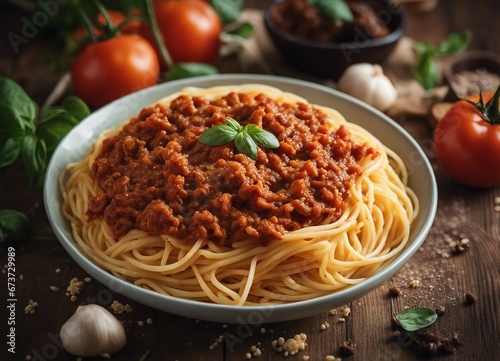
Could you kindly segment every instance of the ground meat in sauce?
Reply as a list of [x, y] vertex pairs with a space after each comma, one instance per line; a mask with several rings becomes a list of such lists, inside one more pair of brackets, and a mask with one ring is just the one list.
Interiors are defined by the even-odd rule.
[[390, 29], [386, 25], [371, 6], [363, 1], [348, 1], [347, 3], [353, 15], [353, 21], [349, 22], [330, 19], [323, 15], [313, 6], [306, 0], [286, 0], [275, 7], [271, 15], [271, 19], [275, 25], [289, 33], [301, 38], [313, 41], [324, 42], [352, 42], [359, 38], [360, 34], [372, 39], [384, 37], [390, 33]]
[[[376, 151], [370, 147], [353, 144], [346, 128], [333, 129], [326, 125], [326, 114], [306, 103], [280, 104], [262, 94], [254, 97], [243, 94], [231, 93], [220, 99], [210, 102], [200, 97], [179, 96], [166, 108], [159, 105], [143, 109], [119, 134], [104, 141], [101, 153], [92, 166], [92, 174], [101, 191], [90, 200], [87, 215], [91, 218], [103, 216], [117, 239], [133, 229], [139, 229], [153, 235], [170, 234], [189, 244], [200, 238], [209, 239], [220, 245], [230, 245], [242, 235], [254, 238], [257, 243], [265, 244], [272, 239], [282, 239], [285, 233], [307, 226], [320, 224], [327, 218], [337, 219], [342, 213], [349, 187], [363, 171], [357, 162], [366, 155], [377, 156]], [[227, 117], [232, 117], [242, 125], [253, 123], [273, 133], [281, 143], [278, 149], [259, 148], [256, 162], [237, 151], [233, 143], [213, 147], [199, 143], [198, 138], [205, 130], [215, 125], [225, 123]]]

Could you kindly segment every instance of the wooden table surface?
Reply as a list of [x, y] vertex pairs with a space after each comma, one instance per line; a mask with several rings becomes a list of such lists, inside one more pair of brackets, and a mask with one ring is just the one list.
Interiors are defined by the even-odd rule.
[[[127, 344], [121, 352], [113, 356], [112, 360], [138, 360], [149, 350], [148, 360], [243, 360], [254, 345], [263, 350], [259, 360], [283, 360], [284, 356], [272, 350], [271, 342], [279, 337], [287, 338], [299, 333], [307, 334], [307, 348], [289, 359], [323, 361], [329, 355], [339, 356], [339, 346], [346, 341], [355, 345], [355, 353], [347, 360], [415, 360], [426, 359], [415, 344], [404, 337], [394, 335], [390, 316], [409, 307], [445, 307], [445, 312], [429, 330], [438, 334], [449, 337], [457, 334], [462, 344], [454, 354], [444, 357], [448, 360], [500, 360], [500, 211], [495, 210], [495, 198], [500, 197], [500, 188], [481, 190], [468, 189], [451, 182], [437, 166], [431, 146], [432, 132], [424, 118], [399, 116], [394, 119], [409, 131], [422, 146], [434, 167], [439, 190], [439, 204], [435, 222], [421, 249], [392, 279], [364, 297], [347, 305], [351, 311], [344, 322], [339, 322], [341, 309], [336, 316], [325, 312], [303, 319], [293, 321], [252, 326], [213, 323], [173, 315], [144, 306], [110, 290], [95, 280], [86, 283], [75, 302], [65, 295], [65, 289], [72, 278], [86, 279], [87, 275], [68, 255], [57, 241], [26, 240], [0, 244], [1, 265], [7, 265], [7, 249], [12, 246], [15, 251], [16, 294], [15, 311], [15, 354], [8, 353], [8, 340], [7, 275], [4, 267], [0, 276], [0, 293], [2, 297], [0, 328], [2, 336], [1, 359], [24, 360], [76, 360], [62, 348], [58, 335], [61, 326], [79, 304], [96, 303], [107, 307], [114, 301], [130, 305], [133, 312], [116, 315], [127, 324]], [[500, 37], [497, 27], [500, 21], [496, 0], [441, 0], [435, 10], [422, 14], [410, 14], [407, 37], [437, 43], [453, 31], [469, 29], [474, 33], [469, 50], [488, 50], [500, 54]], [[17, 54], [6, 41], [6, 33], [19, 30], [24, 16], [31, 16], [12, 6], [3, 4], [0, 13], [1, 40], [0, 55], [0, 75], [10, 77], [20, 83], [39, 104], [43, 102], [61, 75], [53, 70], [51, 58], [60, 50], [59, 40], [40, 34], [32, 37]], [[41, 192], [28, 192], [27, 180], [21, 168], [16, 166], [0, 170], [0, 208], [11, 208], [27, 213], [37, 234], [52, 235], [45, 213]], [[449, 245], [450, 239], [456, 240], [469, 239], [470, 250], [454, 255]], [[223, 72], [243, 71], [234, 60], [221, 60], [219, 65]], [[247, 1], [246, 8], [263, 9], [270, 1]], [[31, 299], [39, 304], [33, 314], [24, 312]], [[389, 297], [390, 287], [397, 287], [403, 293], [397, 298]], [[465, 293], [472, 293], [478, 297], [475, 303], [465, 303]], [[421, 281], [419, 287], [413, 289], [409, 284], [415, 280]], [[321, 330], [326, 320], [330, 327]], [[305, 79], [320, 81], [303, 74]], [[50, 290], [51, 285], [57, 287], [59, 291]]]

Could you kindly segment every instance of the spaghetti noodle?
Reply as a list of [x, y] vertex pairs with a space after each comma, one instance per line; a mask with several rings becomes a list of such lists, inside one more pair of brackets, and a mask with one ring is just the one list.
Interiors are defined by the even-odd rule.
[[[163, 294], [189, 299], [231, 305], [260, 305], [300, 301], [327, 294], [362, 281], [392, 260], [402, 251], [409, 238], [411, 225], [418, 212], [418, 200], [407, 186], [407, 171], [401, 159], [363, 128], [348, 122], [335, 109], [313, 106], [326, 114], [329, 128], [334, 131], [344, 126], [356, 144], [367, 145], [375, 150], [378, 156], [364, 155], [358, 162], [362, 170], [349, 185], [342, 210], [337, 217], [327, 217], [319, 223], [283, 232], [282, 236], [259, 244], [252, 237], [241, 234], [229, 243], [201, 237], [188, 242], [171, 234], [153, 234], [135, 228], [118, 237], [103, 217], [88, 216], [89, 201], [101, 192], [92, 172], [93, 165], [101, 153], [105, 140], [117, 135], [128, 122], [102, 133], [82, 160], [68, 165], [59, 180], [64, 202], [62, 211], [71, 224], [74, 239], [85, 255], [98, 265], [118, 277]], [[231, 92], [250, 95], [264, 94], [279, 104], [308, 103], [303, 98], [268, 86], [250, 84], [238, 86], [217, 87], [207, 89], [189, 88], [160, 100], [161, 106], [167, 107], [180, 96], [201, 97], [210, 101], [219, 99]]]

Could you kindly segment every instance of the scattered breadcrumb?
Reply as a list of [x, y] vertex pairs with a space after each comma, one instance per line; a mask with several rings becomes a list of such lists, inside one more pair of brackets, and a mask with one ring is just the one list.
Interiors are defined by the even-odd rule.
[[85, 283], [90, 283], [92, 279], [90, 278], [92, 277], [87, 277], [84, 279]]
[[324, 331], [329, 328], [330, 324], [326, 321], [324, 321], [320, 326], [320, 330], [323, 331]]
[[19, 279], [20, 281], [24, 280], [24, 275], [22, 274], [19, 275]]
[[337, 313], [337, 309], [331, 309], [329, 312], [330, 315], [336, 315]]
[[109, 353], [101, 353], [100, 356], [102, 358], [110, 359], [111, 357]]
[[147, 318], [146, 323], [149, 325], [153, 324], [153, 319], [151, 318]]
[[343, 317], [339, 317], [338, 320], [339, 323], [344, 323], [345, 322], [345, 318]]
[[84, 283], [77, 278], [75, 277], [71, 279], [70, 283], [67, 288], [67, 292], [66, 294], [67, 296], [71, 296], [71, 301], [76, 301], [76, 297], [79, 293], [80, 295], [81, 290], [83, 287]]
[[215, 341], [209, 346], [209, 349], [212, 350], [219, 344], [220, 344], [224, 341], [224, 337], [223, 335], [219, 335]]
[[58, 292], [59, 290], [60, 289], [56, 286], [50, 286], [50, 290], [54, 292]]
[[307, 335], [303, 333], [297, 334], [292, 338], [286, 340], [282, 337], [280, 337], [276, 340], [273, 340], [271, 344], [273, 349], [277, 352], [282, 353], [284, 357], [292, 356], [305, 349], [307, 345]]
[[419, 288], [421, 284], [420, 280], [416, 279], [410, 281], [409, 286], [411, 288]]
[[144, 326], [144, 322], [140, 320], [138, 321], [137, 322], [138, 326], [143, 327]]
[[60, 267], [59, 269], [58, 267], [55, 271], [55, 273], [60, 273], [61, 271]]
[[27, 355], [25, 358], [26, 361], [31, 361], [32, 360], [32, 356], [31, 355]]
[[35, 310], [38, 306], [39, 305], [38, 302], [34, 301], [31, 299], [30, 299], [28, 304], [25, 308], [24, 310], [25, 314], [34, 314], [35, 312]]
[[110, 306], [110, 307], [116, 315], [117, 314], [121, 314], [125, 312], [127, 313], [131, 313], [133, 311], [132, 307], [128, 304], [124, 305], [122, 304], [118, 301], [114, 300]]
[[342, 311], [343, 317], [345, 318], [349, 316], [351, 312], [351, 311], [349, 307], [345, 307]]

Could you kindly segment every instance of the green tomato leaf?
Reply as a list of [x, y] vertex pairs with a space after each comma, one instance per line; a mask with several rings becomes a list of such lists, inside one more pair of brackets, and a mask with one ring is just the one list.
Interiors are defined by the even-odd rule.
[[243, 132], [238, 133], [235, 138], [235, 144], [237, 149], [242, 153], [248, 156], [253, 160], [257, 159], [257, 153], [258, 149], [257, 145], [250, 135], [245, 131], [241, 131]]
[[32, 189], [40, 189], [43, 184], [45, 168], [46, 164], [45, 164], [47, 153], [46, 146], [44, 142], [36, 137], [34, 134], [27, 134], [23, 139], [21, 147], [21, 155], [30, 180], [30, 185]]
[[12, 240], [20, 240], [26, 237], [29, 233], [29, 222], [28, 217], [24, 214], [20, 212], [14, 210], [8, 209], [0, 209], [0, 243], [5, 241]]
[[[2, 128], [13, 129], [22, 129], [25, 131], [30, 129], [34, 129], [34, 121], [37, 115], [38, 108], [36, 104], [16, 82], [8, 78], [0, 77], [0, 109]], [[11, 123], [8, 125], [4, 124], [6, 123]], [[8, 117], [4, 117], [8, 114]]]
[[242, 8], [244, 4], [244, 0], [207, 0], [217, 13], [223, 24], [228, 24], [236, 21], [239, 17]]
[[233, 140], [236, 136], [239, 133], [231, 127], [226, 124], [224, 125], [218, 125], [211, 128], [207, 130], [200, 136], [199, 141], [200, 143], [212, 146], [216, 146], [225, 144]]
[[333, 20], [349, 22], [353, 22], [353, 15], [345, 0], [309, 0], [309, 3], [319, 11], [323, 15]]
[[173, 66], [169, 71], [166, 78], [167, 81], [186, 78], [207, 75], [212, 75], [218, 73], [218, 69], [211, 65], [202, 63], [178, 63]]
[[253, 140], [257, 145], [269, 148], [278, 148], [280, 144], [277, 138], [271, 133], [258, 127], [257, 125], [253, 124], [249, 124], [245, 126], [245, 131], [250, 135]]
[[3, 146], [0, 150], [0, 168], [5, 167], [15, 162], [19, 155], [21, 151], [21, 147], [22, 139], [9, 138], [3, 145]]
[[396, 314], [396, 318], [403, 329], [409, 332], [416, 331], [427, 327], [431, 325], [435, 322], [438, 317], [436, 313], [432, 310], [427, 308], [413, 308], [405, 311], [397, 315]]
[[462, 51], [466, 49], [470, 43], [472, 36], [471, 31], [461, 31], [463, 32], [452, 33], [444, 40], [440, 43], [437, 49], [440, 56], [448, 56], [453, 55]]

